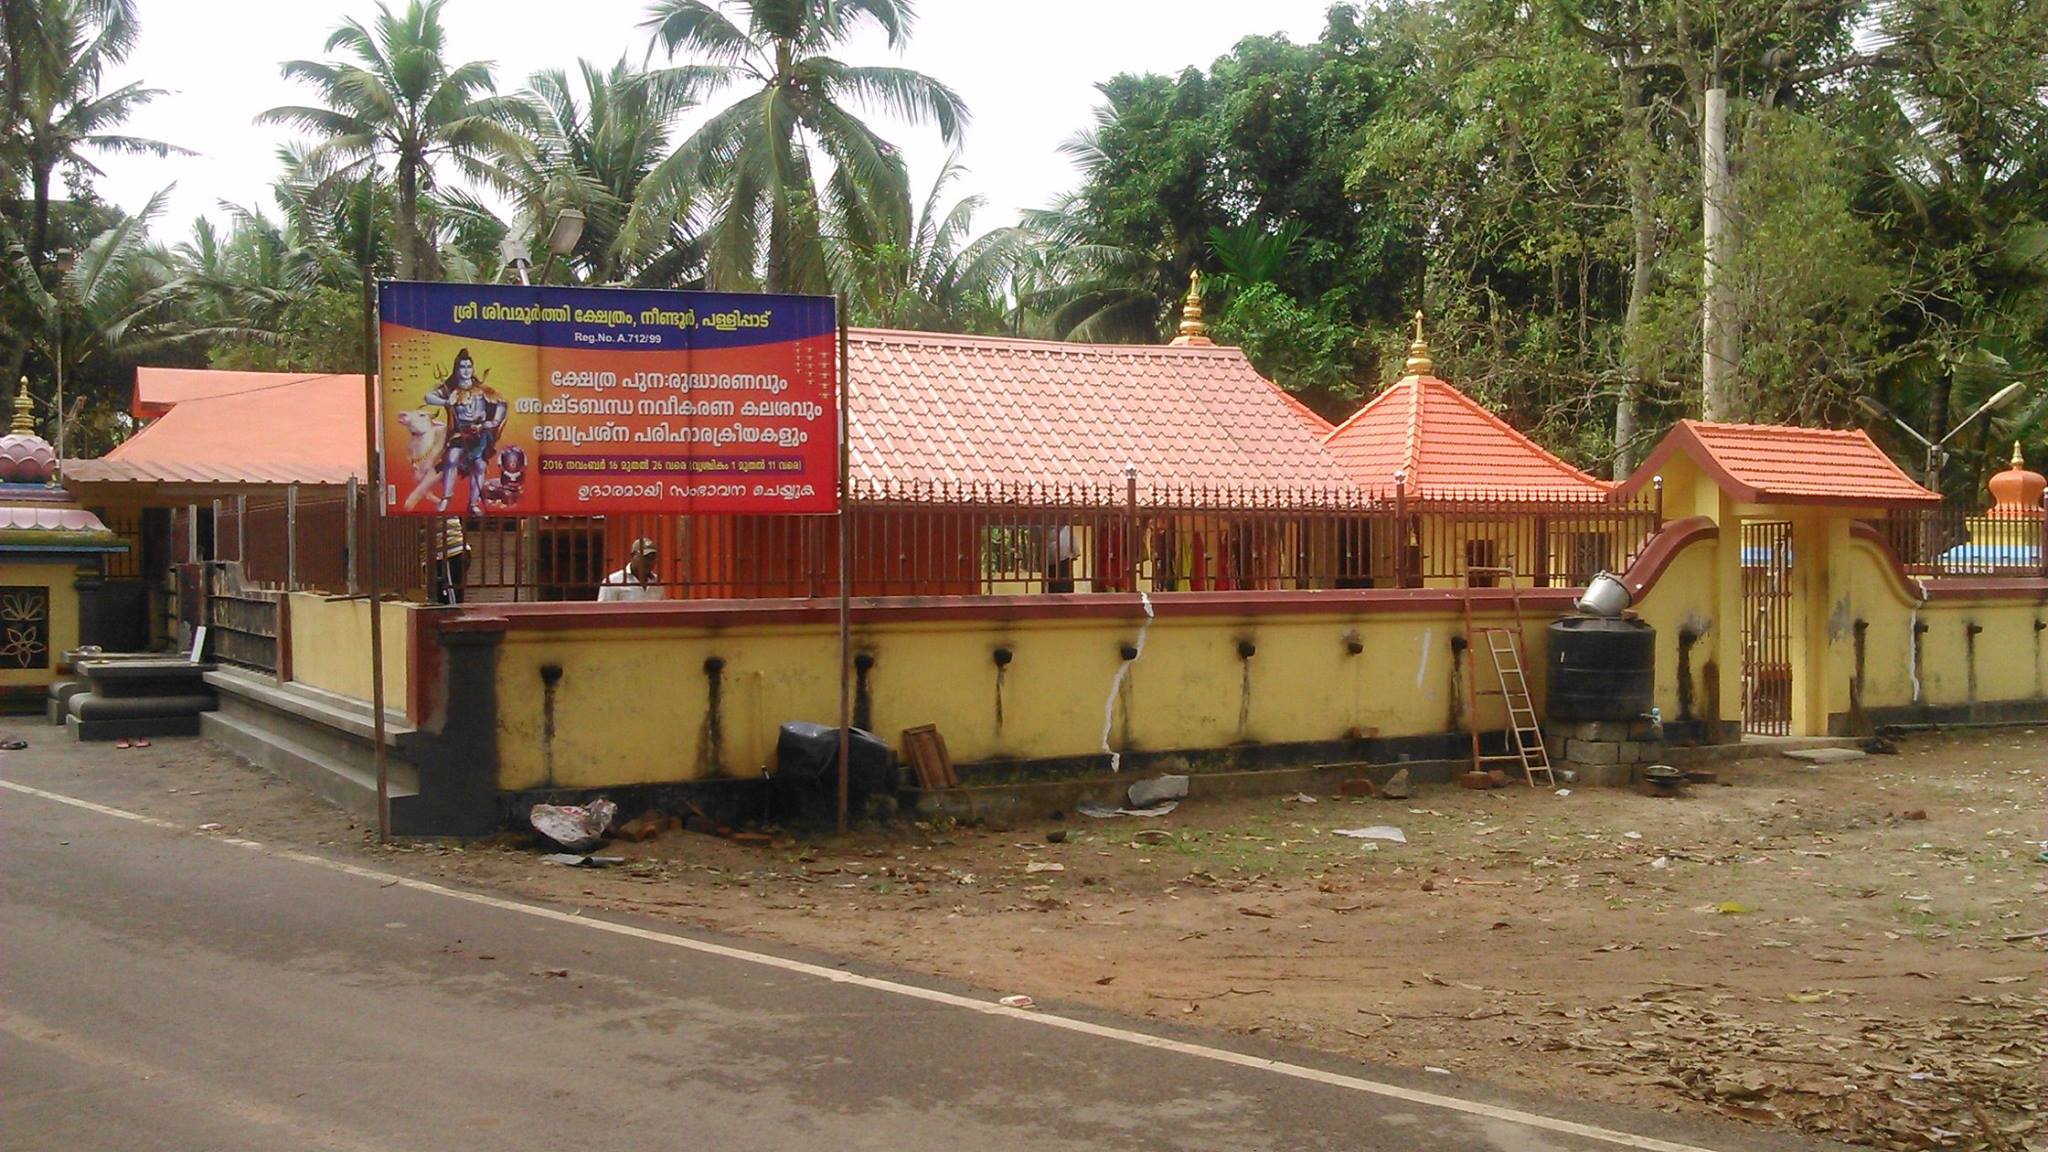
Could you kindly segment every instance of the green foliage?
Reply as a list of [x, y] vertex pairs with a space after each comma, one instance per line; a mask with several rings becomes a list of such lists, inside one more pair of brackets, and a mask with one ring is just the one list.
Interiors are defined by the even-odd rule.
[[421, 201], [437, 187], [438, 165], [446, 165], [467, 179], [486, 186], [504, 186], [503, 169], [492, 160], [525, 150], [526, 104], [497, 95], [488, 63], [449, 64], [440, 13], [447, 0], [411, 0], [398, 15], [381, 2], [373, 27], [347, 19], [328, 38], [326, 49], [345, 53], [340, 60], [293, 60], [283, 64], [283, 75], [313, 87], [322, 104], [273, 108], [258, 119], [299, 128], [314, 137], [313, 146], [296, 156], [298, 177], [321, 183], [356, 180], [389, 160], [396, 192], [396, 274], [403, 279], [434, 279], [440, 272], [440, 254], [429, 238], [432, 207]]
[[[2048, 12], [2020, 0], [1857, 0], [1829, 5], [1668, 0], [1414, 0], [1334, 5], [1316, 39], [1248, 35], [1215, 61], [1103, 79], [1098, 113], [1062, 149], [1080, 170], [1073, 190], [1014, 224], [974, 234], [978, 197], [953, 197], [956, 162], [915, 198], [900, 153], [867, 122], [882, 113], [961, 139], [967, 111], [938, 78], [840, 58], [861, 33], [900, 47], [914, 23], [911, 0], [657, 0], [645, 25], [666, 62], [544, 71], [503, 97], [486, 63], [457, 64], [435, 0], [414, 0], [336, 29], [321, 60], [284, 64], [317, 98], [264, 116], [300, 129], [269, 202], [166, 249], [148, 238], [154, 207], [128, 217], [93, 197], [96, 153], [171, 150], [119, 130], [156, 90], [102, 83], [140, 35], [132, 0], [0, 0], [0, 330], [13, 367], [48, 379], [61, 341], [69, 382], [95, 406], [79, 426], [114, 434], [137, 357], [272, 370], [352, 370], [361, 365], [358, 290], [365, 267], [410, 276], [497, 280], [508, 252], [533, 251], [564, 208], [585, 213], [583, 237], [550, 274], [556, 282], [843, 292], [858, 324], [1151, 343], [1172, 335], [1192, 271], [1204, 272], [1211, 335], [1333, 417], [1399, 371], [1411, 313], [1424, 308], [1440, 372], [1586, 467], [1623, 463], [1701, 402], [1701, 93], [1712, 82], [1730, 91], [1731, 309], [1740, 334], [1735, 401], [1746, 418], [1840, 424], [1865, 419], [1852, 401], [1872, 396], [1936, 439], [2012, 380], [2048, 384]], [[2048, 387], [1954, 439], [1947, 490], [1974, 493], [2010, 438], [2048, 434]], [[1907, 459], [1920, 450], [1880, 424], [1874, 432]], [[82, 254], [60, 281], [52, 257], [60, 246]]]
[[[908, 179], [900, 154], [860, 118], [875, 111], [935, 125], [946, 142], [957, 145], [967, 120], [966, 106], [948, 86], [921, 73], [898, 67], [849, 65], [830, 55], [865, 25], [883, 31], [891, 48], [900, 46], [913, 22], [910, 0], [734, 0], [735, 16], [704, 0], [658, 0], [645, 24], [672, 59], [680, 53], [699, 59], [663, 73], [663, 80], [695, 93], [744, 86], [752, 90], [710, 118], [646, 176], [653, 195], [629, 212], [622, 240], [636, 246], [686, 204], [702, 228], [710, 286], [735, 290], [826, 292], [832, 287], [827, 235], [871, 246], [899, 232], [911, 215]], [[829, 165], [829, 174], [816, 171], [819, 158]]]
[[209, 351], [209, 367], [226, 370], [337, 373], [362, 372], [364, 359], [363, 308], [360, 294], [328, 286], [319, 286], [286, 302], [277, 312], [274, 332], [229, 334], [214, 341]]
[[1351, 310], [1339, 291], [1315, 307], [1305, 306], [1270, 281], [1230, 289], [1224, 309], [1211, 326], [1213, 338], [1222, 343], [1240, 346], [1261, 372], [1289, 391], [1303, 394], [1328, 415], [1338, 415], [1360, 396], [1356, 383], [1363, 332], [1340, 318]]

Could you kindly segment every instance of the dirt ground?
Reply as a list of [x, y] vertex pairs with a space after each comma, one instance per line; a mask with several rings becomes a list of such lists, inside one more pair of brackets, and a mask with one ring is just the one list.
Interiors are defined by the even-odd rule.
[[[940, 974], [992, 990], [1280, 1039], [1355, 1057], [1653, 1109], [1703, 1111], [1884, 1148], [2048, 1150], [2048, 898], [2048, 731], [2010, 729], [1916, 737], [1896, 754], [1817, 769], [1780, 758], [1719, 765], [1720, 781], [1665, 800], [1624, 791], [1422, 788], [1408, 801], [1283, 797], [1185, 803], [1167, 817], [1098, 820], [1067, 813], [1005, 830], [914, 823], [752, 847], [685, 830], [605, 849], [627, 861], [604, 871], [546, 865], [531, 839], [377, 846], [366, 829], [199, 741], [161, 741], [150, 751], [81, 750], [43, 734], [25, 756], [100, 778], [114, 773], [155, 814], [273, 841], [374, 858], [417, 874], [599, 909], [618, 910]], [[1334, 829], [1397, 825], [1407, 844], [1346, 839]]]

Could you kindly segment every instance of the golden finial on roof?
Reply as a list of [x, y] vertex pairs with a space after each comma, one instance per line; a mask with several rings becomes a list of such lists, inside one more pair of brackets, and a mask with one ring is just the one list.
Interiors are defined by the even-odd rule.
[[1414, 338], [1409, 349], [1404, 374], [1411, 376], [1422, 376], [1434, 374], [1434, 365], [1430, 349], [1425, 340], [1423, 331], [1424, 313], [1420, 309], [1414, 313]]
[[32, 409], [33, 404], [27, 377], [23, 376], [20, 380], [20, 387], [14, 402], [14, 415], [9, 434], [22, 435], [35, 435], [35, 430]]
[[1183, 346], [1206, 346], [1214, 343], [1207, 336], [1201, 292], [1201, 281], [1199, 269], [1192, 269], [1190, 275], [1189, 290], [1182, 311], [1182, 318], [1177, 335], [1171, 344]]
[[2024, 459], [2020, 441], [2016, 439], [2013, 444], [2013, 449], [2011, 459], [2011, 467], [2015, 469], [2019, 469], [2024, 467]]

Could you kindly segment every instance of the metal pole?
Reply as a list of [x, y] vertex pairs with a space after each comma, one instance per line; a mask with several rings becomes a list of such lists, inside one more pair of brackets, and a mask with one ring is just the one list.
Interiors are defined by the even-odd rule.
[[1406, 587], [1406, 573], [1408, 529], [1406, 507], [1406, 473], [1397, 472], [1395, 476], [1395, 487], [1394, 562], [1395, 588]]
[[848, 829], [848, 807], [851, 710], [850, 598], [851, 500], [849, 490], [849, 406], [848, 333], [845, 295], [841, 294], [836, 301], [838, 336], [838, 487], [839, 493], [838, 604], [840, 703], [837, 772], [837, 830], [843, 835]]
[[356, 477], [350, 476], [345, 487], [346, 512], [345, 531], [346, 569], [346, 592], [352, 597], [360, 594], [359, 565], [359, 540], [358, 521], [361, 502], [359, 498], [360, 483]]
[[242, 565], [246, 573], [246, 550], [248, 505], [246, 493], [236, 495], [237, 562]]
[[2038, 574], [2048, 577], [2048, 492], [2044, 492], [2043, 497], [2036, 510], [2039, 520], [2036, 535], [2036, 547], [2037, 551], [2036, 566]]
[[1140, 567], [1137, 500], [1138, 472], [1135, 464], [1127, 464], [1125, 469], [1126, 491], [1126, 540], [1125, 555], [1128, 580], [1126, 591], [1138, 592], [1138, 579]]
[[298, 483], [293, 483], [286, 488], [286, 588], [288, 592], [297, 590], [297, 550], [296, 541], [298, 493]]
[[379, 843], [387, 842], [390, 836], [389, 778], [385, 744], [385, 703], [377, 538], [383, 503], [383, 481], [381, 469], [376, 387], [377, 350], [371, 244], [373, 185], [367, 176], [365, 184], [362, 275], [363, 387], [367, 491], [372, 495], [367, 535], [369, 539], [366, 567], [369, 603], [372, 698], [373, 756], [376, 779]]
[[55, 296], [57, 340], [54, 351], [55, 371], [56, 440], [53, 482], [61, 487], [66, 440], [66, 414], [64, 404], [64, 338], [63, 273], [60, 272]]

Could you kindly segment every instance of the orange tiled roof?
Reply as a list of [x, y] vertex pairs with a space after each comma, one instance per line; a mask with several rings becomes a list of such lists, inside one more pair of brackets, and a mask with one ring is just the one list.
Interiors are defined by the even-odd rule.
[[138, 369], [138, 408], [142, 402], [141, 372], [152, 373], [158, 399], [177, 395], [152, 423], [100, 459], [66, 461], [65, 478], [82, 482], [148, 482], [210, 484], [341, 484], [364, 469], [363, 376], [268, 373], [217, 373], [205, 370]]
[[1447, 382], [1429, 375], [1409, 375], [1387, 388], [1327, 435], [1323, 445], [1356, 484], [1373, 492], [1392, 493], [1395, 473], [1404, 473], [1409, 496], [1422, 499], [1484, 494], [1598, 498], [1608, 492], [1607, 484], [1559, 459]]
[[[1239, 349], [1210, 346], [1125, 346], [855, 329], [848, 334], [851, 387], [850, 467], [856, 484], [876, 488], [966, 484], [1122, 487], [1126, 464], [1136, 464], [1142, 486], [1291, 487], [1351, 492], [1353, 486], [1317, 442], [1328, 424], [1259, 375]], [[342, 483], [362, 466], [361, 376], [313, 376], [150, 369], [149, 394], [166, 409], [161, 417], [101, 460], [69, 462], [66, 475], [79, 480], [208, 483]]]
[[850, 332], [852, 476], [869, 484], [964, 483], [1121, 485], [1125, 464], [1136, 464], [1141, 485], [1293, 486], [1350, 491], [1349, 481], [1318, 444], [1308, 410], [1258, 374], [1240, 349], [1222, 347], [1102, 345], [860, 329]]
[[1745, 503], [1816, 504], [1878, 507], [1938, 504], [1941, 497], [1914, 481], [1877, 447], [1865, 431], [1715, 423], [1681, 420], [1618, 491], [1624, 494], [1641, 489], [1670, 458], [1681, 453], [1696, 461], [1728, 494]]
[[161, 417], [177, 404], [184, 401], [270, 388], [284, 382], [302, 380], [325, 374], [249, 371], [201, 370], [178, 368], [138, 367], [131, 413], [137, 420], [151, 420]]

